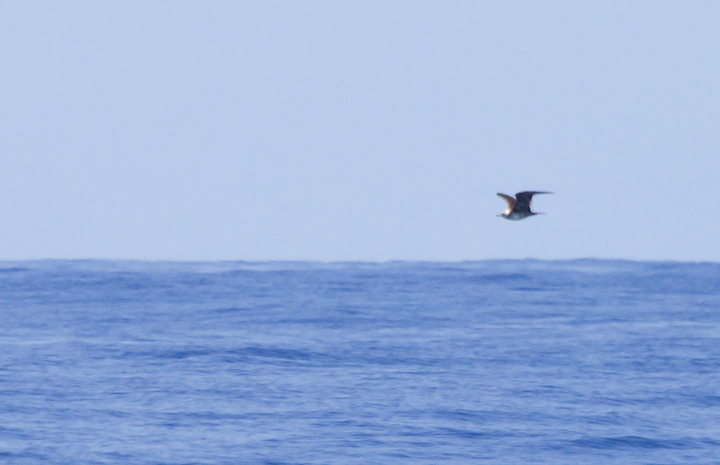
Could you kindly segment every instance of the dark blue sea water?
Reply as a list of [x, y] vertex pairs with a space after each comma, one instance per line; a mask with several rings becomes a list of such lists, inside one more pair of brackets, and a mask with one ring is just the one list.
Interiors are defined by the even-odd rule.
[[720, 464], [720, 264], [654, 263], [582, 260], [561, 262], [497, 261], [454, 263], [158, 263], [103, 261], [0, 262], [0, 464], [439, 464]]

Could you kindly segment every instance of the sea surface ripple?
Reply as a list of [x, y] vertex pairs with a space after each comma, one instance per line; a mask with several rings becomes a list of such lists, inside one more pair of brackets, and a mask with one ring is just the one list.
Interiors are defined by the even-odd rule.
[[439, 463], [554, 464], [720, 464], [720, 264], [579, 260], [571, 261], [391, 262], [387, 263], [235, 262], [179, 263], [174, 262], [90, 261], [0, 262], [0, 464], [435, 464]]

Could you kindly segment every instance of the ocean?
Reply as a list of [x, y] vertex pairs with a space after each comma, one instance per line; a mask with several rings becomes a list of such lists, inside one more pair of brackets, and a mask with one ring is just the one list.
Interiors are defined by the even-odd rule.
[[720, 263], [635, 262], [614, 260], [342, 263], [282, 262], [49, 261], [0, 262], [0, 463], [15, 464], [559, 464], [720, 464]]

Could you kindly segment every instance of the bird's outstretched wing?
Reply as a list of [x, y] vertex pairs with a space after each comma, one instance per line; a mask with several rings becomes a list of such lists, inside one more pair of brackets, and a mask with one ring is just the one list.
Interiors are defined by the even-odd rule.
[[512, 211], [516, 204], [516, 200], [512, 197], [505, 194], [499, 193], [496, 195], [502, 198], [507, 202], [508, 206], [508, 210]]
[[524, 191], [516, 194], [517, 204], [517, 211], [525, 211], [530, 212], [530, 207], [532, 200], [533, 195], [540, 194], [552, 194], [552, 192], [540, 191]]

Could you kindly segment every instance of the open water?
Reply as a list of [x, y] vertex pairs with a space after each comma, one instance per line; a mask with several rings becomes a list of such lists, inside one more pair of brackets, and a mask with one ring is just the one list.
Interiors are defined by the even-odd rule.
[[720, 464], [720, 264], [580, 260], [576, 261], [494, 261], [451, 263], [333, 263], [277, 262], [159, 263], [108, 261], [0, 262], [0, 463], [17, 464], [477, 464]]

